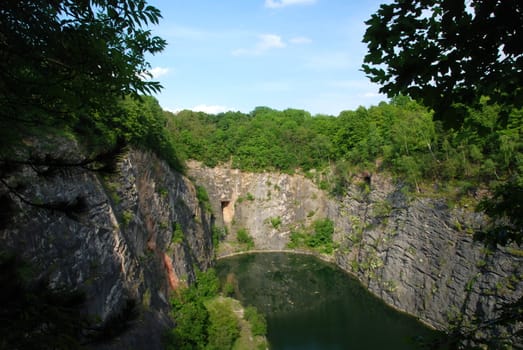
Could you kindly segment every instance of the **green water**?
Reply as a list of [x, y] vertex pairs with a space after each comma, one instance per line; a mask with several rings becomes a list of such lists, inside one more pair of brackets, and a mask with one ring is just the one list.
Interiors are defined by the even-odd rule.
[[427, 340], [439, 336], [411, 317], [394, 310], [372, 295], [355, 279], [341, 270], [312, 256], [277, 253], [262, 253], [236, 256], [220, 260], [217, 265], [217, 271], [221, 280], [232, 282], [235, 287], [235, 296], [245, 305], [253, 305], [266, 315], [268, 326], [267, 336], [273, 350], [352, 349], [421, 349], [419, 339]]

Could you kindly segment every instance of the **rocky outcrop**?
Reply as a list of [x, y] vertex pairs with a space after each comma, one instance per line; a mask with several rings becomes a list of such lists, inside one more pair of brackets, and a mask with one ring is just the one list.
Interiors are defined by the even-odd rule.
[[302, 176], [271, 173], [251, 174], [227, 168], [207, 168], [196, 162], [191, 162], [188, 172], [195, 182], [207, 189], [216, 218], [216, 223], [228, 228], [229, 234], [219, 254], [226, 255], [235, 249], [235, 233], [244, 227], [255, 241], [255, 249], [278, 250], [286, 246], [292, 230], [310, 225], [315, 219], [330, 218], [335, 224], [334, 240], [340, 244], [333, 257], [337, 265], [354, 274], [375, 294], [391, 305], [418, 317], [435, 328], [442, 329], [465, 316], [493, 317], [501, 304], [514, 301], [523, 294], [523, 259], [516, 249], [499, 249], [492, 252], [472, 240], [472, 234], [484, 221], [481, 215], [465, 208], [450, 208], [443, 199], [418, 197], [412, 198], [406, 195], [386, 177], [380, 174], [373, 174], [371, 179], [362, 178], [349, 185], [346, 195], [335, 198], [329, 197], [310, 180]]
[[[53, 286], [83, 291], [86, 296], [84, 311], [100, 330], [111, 320], [118, 319], [129, 326], [108, 342], [93, 344], [96, 349], [110, 348], [162, 349], [162, 336], [166, 329], [173, 326], [169, 313], [170, 307], [168, 299], [171, 292], [181, 284], [194, 279], [194, 267], [205, 268], [212, 264], [213, 255], [210, 228], [210, 214], [202, 209], [196, 198], [194, 186], [188, 179], [174, 172], [163, 162], [150, 153], [131, 149], [120, 162], [115, 176], [104, 176], [80, 167], [57, 168], [22, 165], [6, 179], [0, 190], [3, 198], [12, 198], [11, 209], [14, 214], [0, 232], [1, 250], [17, 253], [30, 263], [41, 277], [46, 276]], [[53, 149], [52, 157], [66, 159], [72, 162], [82, 154], [70, 140]], [[132, 319], [121, 319], [130, 306], [134, 309]], [[60, 207], [53, 208], [53, 203], [62, 203]], [[183, 233], [182, 237], [174, 235], [174, 231]]]
[[[331, 204], [326, 194], [315, 186], [310, 180], [300, 176], [291, 176], [279, 173], [243, 173], [236, 169], [224, 168], [208, 168], [192, 160], [188, 165], [188, 175], [199, 185], [205, 187], [211, 199], [210, 203], [215, 217], [215, 225], [229, 228], [229, 241], [234, 240], [235, 233], [240, 229], [245, 228], [253, 238], [257, 249], [272, 250], [279, 250], [284, 249], [289, 240], [289, 236], [292, 230], [302, 226], [310, 225], [315, 219], [333, 216]], [[223, 256], [231, 251], [220, 251]]]
[[[17, 253], [34, 266], [40, 277], [47, 277], [53, 286], [84, 291], [87, 298], [83, 310], [101, 328], [112, 320], [122, 318], [130, 304], [134, 310], [132, 319], [122, 320], [129, 326], [109, 342], [93, 344], [96, 349], [136, 348], [160, 349], [163, 332], [174, 324], [169, 316], [169, 294], [181, 285], [194, 280], [194, 267], [205, 268], [211, 265], [214, 255], [211, 237], [211, 226], [226, 227], [229, 233], [219, 254], [227, 254], [237, 250], [236, 233], [243, 228], [252, 236], [256, 250], [283, 250], [286, 246], [292, 231], [310, 226], [315, 220], [329, 218], [336, 224], [334, 237], [339, 247], [331, 258], [342, 268], [354, 274], [374, 293], [391, 305], [414, 315], [436, 328], [445, 328], [450, 322], [469, 316], [493, 317], [499, 305], [516, 300], [523, 294], [523, 259], [519, 247], [490, 251], [472, 240], [471, 233], [482, 225], [482, 216], [464, 208], [450, 208], [443, 199], [425, 197], [410, 198], [381, 174], [361, 178], [349, 186], [346, 195], [333, 199], [304, 176], [275, 173], [251, 174], [228, 168], [208, 168], [194, 162], [188, 164], [188, 173], [195, 183], [206, 187], [213, 216], [203, 203], [198, 202], [195, 188], [190, 180], [174, 172], [163, 162], [150, 153], [131, 150], [120, 161], [115, 175], [105, 177], [81, 167], [55, 167], [18, 164], [2, 181], [0, 188], [0, 236], [1, 250]], [[47, 151], [55, 158], [67, 159], [72, 163], [81, 159], [80, 149], [69, 141], [50, 147], [38, 147], [44, 159]], [[5, 209], [15, 214], [6, 218]]]

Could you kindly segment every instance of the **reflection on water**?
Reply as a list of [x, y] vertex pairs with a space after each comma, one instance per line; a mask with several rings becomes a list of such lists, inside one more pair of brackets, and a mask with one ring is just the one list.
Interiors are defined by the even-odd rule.
[[262, 253], [236, 256], [220, 260], [216, 268], [221, 279], [233, 284], [236, 297], [246, 305], [253, 305], [266, 315], [268, 326], [268, 337], [272, 350], [287, 349], [420, 349], [419, 342], [413, 339], [428, 339], [437, 335], [413, 318], [392, 309], [371, 294], [356, 280], [339, 269], [312, 256], [277, 253]]

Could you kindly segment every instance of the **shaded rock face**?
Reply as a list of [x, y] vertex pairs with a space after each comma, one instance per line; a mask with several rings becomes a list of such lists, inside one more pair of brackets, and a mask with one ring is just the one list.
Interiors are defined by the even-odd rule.
[[[30, 166], [23, 166], [6, 181], [11, 184], [22, 183], [26, 186], [20, 194], [30, 205], [12, 195], [16, 214], [0, 232], [1, 250], [15, 252], [33, 265], [40, 276], [48, 278], [53, 286], [84, 291], [86, 296], [85, 311], [100, 326], [122, 314], [125, 307], [131, 304], [137, 317], [129, 320], [127, 329], [109, 342], [94, 344], [94, 349], [107, 348], [162, 349], [162, 335], [173, 323], [169, 316], [169, 294], [182, 283], [194, 280], [194, 266], [204, 269], [212, 264], [213, 254], [210, 227], [210, 214], [202, 210], [196, 198], [194, 186], [189, 180], [170, 170], [168, 166], [151, 154], [133, 150], [120, 161], [117, 175], [105, 177], [78, 167], [69, 168], [46, 177], [40, 176]], [[66, 211], [40, 208], [39, 204], [56, 203], [73, 203], [82, 201], [82, 209]], [[177, 224], [185, 236], [173, 240], [173, 232]], [[68, 154], [54, 155], [61, 157], [79, 153], [78, 149], [69, 145]], [[0, 187], [1, 196], [7, 192], [7, 187]]]
[[[473, 242], [471, 233], [485, 222], [481, 215], [464, 209], [450, 209], [443, 199], [425, 198], [408, 198], [384, 176], [374, 174], [369, 188], [369, 181], [362, 179], [360, 184], [350, 185], [347, 194], [338, 198], [329, 197], [309, 180], [301, 176], [272, 173], [252, 174], [226, 168], [208, 168], [194, 162], [189, 164], [188, 172], [195, 182], [207, 189], [216, 218], [216, 223], [229, 227], [229, 234], [225, 241], [234, 242], [236, 230], [246, 228], [255, 241], [255, 249], [268, 250], [284, 249], [293, 229], [309, 225], [315, 220], [329, 217], [335, 224], [334, 240], [340, 244], [334, 256], [336, 264], [347, 271], [355, 274], [368, 289], [396, 308], [417, 316], [423, 321], [439, 329], [444, 329], [453, 321], [464, 315], [494, 317], [496, 308], [505, 303], [514, 301], [523, 294], [523, 259], [505, 249], [490, 252], [479, 243]], [[272, 225], [271, 218], [281, 218], [281, 225]], [[222, 256], [231, 252], [226, 249], [219, 252]]]

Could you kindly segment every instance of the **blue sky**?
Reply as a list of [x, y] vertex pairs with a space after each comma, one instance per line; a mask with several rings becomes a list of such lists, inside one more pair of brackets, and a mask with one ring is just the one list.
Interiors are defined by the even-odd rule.
[[360, 70], [366, 48], [361, 41], [365, 28], [364, 23], [384, 0], [150, 0], [150, 4], [160, 9], [163, 17], [159, 25], [151, 28], [155, 34], [167, 40], [169, 46], [161, 53], [149, 58], [155, 79], [161, 82], [165, 89], [156, 96], [164, 109], [174, 111], [182, 109], [202, 110], [212, 114], [228, 110], [250, 112], [257, 106], [266, 106], [281, 110], [288, 108], [304, 109], [314, 114], [325, 114], [338, 115], [341, 110], [351, 110], [361, 106], [372, 106], [387, 98], [378, 94], [378, 86], [371, 84]]

